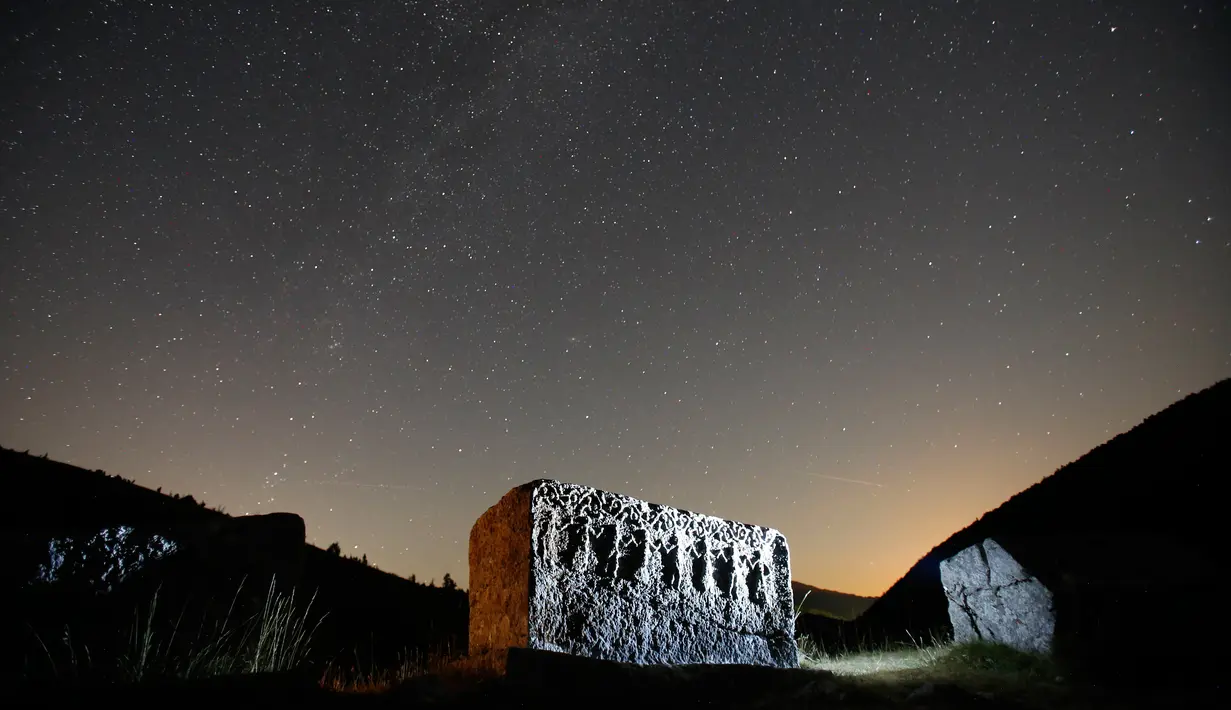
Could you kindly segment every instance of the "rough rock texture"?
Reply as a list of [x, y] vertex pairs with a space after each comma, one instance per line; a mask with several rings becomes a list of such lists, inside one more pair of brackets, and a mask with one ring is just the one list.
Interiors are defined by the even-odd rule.
[[202, 570], [223, 567], [237, 570], [242, 574], [258, 572], [267, 579], [272, 575], [282, 587], [294, 585], [302, 573], [306, 525], [300, 516], [289, 513], [265, 514], [156, 527], [120, 525], [81, 535], [56, 535], [47, 540], [47, 559], [39, 566], [35, 583], [65, 582], [82, 584], [99, 592], [109, 592], [134, 575], [163, 560], [186, 564]]
[[30, 583], [54, 583], [66, 580], [75, 580], [100, 592], [109, 592], [132, 574], [142, 569], [149, 563], [175, 553], [178, 547], [175, 542], [155, 533], [142, 533], [129, 526], [118, 526], [103, 529], [88, 537], [61, 536], [50, 539], [47, 544], [48, 560], [39, 566], [37, 578]]
[[531, 526], [530, 503], [532, 489], [529, 484], [512, 490], [477, 520], [470, 533], [469, 548], [469, 655], [513, 647], [529, 647], [529, 627], [531, 556]]
[[684, 511], [586, 487], [540, 479], [514, 489], [476, 521], [470, 539], [470, 654], [475, 655], [522, 647], [639, 664], [733, 663], [797, 668], [788, 549], [786, 538], [774, 530]]
[[940, 577], [948, 601], [949, 615], [954, 631], [954, 640], [959, 643], [980, 640], [1003, 644], [1024, 651], [1047, 653], [1051, 651], [1056, 624], [1056, 618], [1052, 592], [1035, 577], [1030, 574], [1006, 551], [995, 541], [989, 538], [964, 550], [940, 563]]

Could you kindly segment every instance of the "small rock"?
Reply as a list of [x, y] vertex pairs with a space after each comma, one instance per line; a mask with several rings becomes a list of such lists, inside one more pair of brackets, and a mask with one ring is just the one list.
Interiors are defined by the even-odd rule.
[[911, 692], [907, 697], [908, 702], [928, 697], [934, 694], [935, 690], [934, 683], [926, 682]]
[[795, 698], [804, 698], [820, 696], [836, 696], [841, 700], [841, 694], [838, 684], [833, 680], [828, 678], [823, 680], [813, 681], [809, 683], [802, 688], [795, 694]]

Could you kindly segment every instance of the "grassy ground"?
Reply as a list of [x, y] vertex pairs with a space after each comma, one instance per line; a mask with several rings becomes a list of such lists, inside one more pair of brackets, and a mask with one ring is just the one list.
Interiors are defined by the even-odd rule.
[[[251, 699], [253, 692], [243, 679], [264, 676], [262, 691], [282, 697], [287, 679], [297, 687], [341, 700], [380, 697], [399, 702], [429, 700], [453, 707], [496, 707], [541, 701], [568, 684], [562, 681], [578, 671], [595, 687], [615, 686], [636, 696], [639, 689], [654, 698], [666, 694], [685, 702], [711, 692], [720, 707], [744, 693], [737, 706], [779, 708], [824, 706], [837, 708], [1004, 707], [1056, 710], [1102, 707], [1149, 707], [1162, 700], [1178, 700], [1176, 693], [1134, 696], [1121, 691], [1068, 681], [1052, 659], [988, 643], [960, 644], [932, 640], [907, 646], [829, 651], [816, 647], [806, 636], [800, 639], [800, 671], [742, 667], [649, 668], [583, 665], [557, 667], [534, 681], [498, 676], [474, 660], [445, 649], [427, 655], [407, 651], [391, 669], [364, 668], [358, 658], [332, 661], [318, 678], [302, 674], [312, 635], [322, 615], [312, 610], [312, 599], [297, 602], [292, 595], [279, 595], [271, 585], [260, 612], [240, 620], [230, 615], [188, 640], [179, 620], [159, 626], [158, 596], [133, 617], [124, 652], [112, 664], [120, 673], [107, 675], [137, 689], [168, 678], [182, 681], [221, 680], [220, 692]], [[74, 678], [61, 666], [54, 675], [62, 681]], [[54, 666], [53, 654], [44, 646], [48, 662]]]
[[320, 686], [329, 691], [359, 693], [382, 693], [407, 682], [431, 676], [449, 676], [456, 680], [464, 680], [464, 676], [471, 675], [479, 676], [478, 669], [471, 669], [466, 665], [465, 660], [447, 647], [434, 652], [426, 653], [408, 650], [400, 654], [396, 665], [389, 668], [364, 668], [358, 657], [352, 662], [335, 661], [328, 664], [320, 680]]
[[243, 590], [242, 582], [225, 614], [215, 619], [203, 618], [197, 623], [189, 623], [180, 613], [160, 607], [160, 592], [155, 592], [148, 603], [135, 609], [118, 649], [112, 658], [95, 657], [87, 643], [75, 641], [68, 626], [59, 639], [46, 639], [35, 633], [39, 652], [34, 653], [36, 677], [48, 677], [61, 681], [88, 677], [97, 681], [138, 683], [153, 679], [197, 679], [224, 676], [289, 672], [301, 666], [310, 648], [312, 635], [325, 616], [313, 610], [314, 596], [304, 601], [296, 599], [294, 591], [280, 593], [272, 579], [259, 611], [246, 617], [236, 614], [236, 603]]
[[1069, 710], [1103, 708], [1207, 707], [1211, 698], [1222, 695], [1220, 681], [1196, 674], [1178, 681], [1145, 671], [1102, 681], [1070, 677], [1051, 656], [1020, 652], [1005, 646], [983, 642], [963, 644], [944, 642], [826, 654], [806, 640], [801, 641], [801, 667], [832, 673], [832, 684], [842, 692], [883, 700], [886, 707], [1006, 707], [1043, 710]]
[[249, 703], [305, 701], [310, 704], [358, 702], [366, 706], [431, 704], [443, 708], [553, 707], [574, 702], [596, 688], [611, 688], [623, 704], [683, 707], [737, 707], [743, 710], [829, 707], [850, 710], [917, 708], [1051, 710], [1205, 706], [1206, 698], [1180, 689], [1140, 695], [1064, 682], [1048, 659], [987, 644], [958, 645], [946, 644], [834, 654], [820, 653], [806, 645], [799, 671], [741, 666], [639, 667], [567, 657], [547, 661], [545, 674], [499, 676], [471, 665], [473, 659], [408, 655], [397, 668], [356, 673], [339, 665], [318, 679], [239, 674], [163, 688], [146, 682], [108, 688], [104, 696], [91, 689], [89, 697], [125, 701], [148, 700], [166, 704], [190, 699]]
[[1074, 695], [1073, 688], [1067, 685], [1053, 662], [1044, 656], [1019, 652], [1006, 647], [988, 643], [962, 644], [938, 643], [827, 654], [804, 639], [801, 643], [801, 667], [831, 672], [842, 685], [864, 690], [893, 701], [905, 701], [925, 698], [940, 689], [957, 689], [970, 696], [987, 700], [1012, 699], [1027, 707], [1052, 708]]

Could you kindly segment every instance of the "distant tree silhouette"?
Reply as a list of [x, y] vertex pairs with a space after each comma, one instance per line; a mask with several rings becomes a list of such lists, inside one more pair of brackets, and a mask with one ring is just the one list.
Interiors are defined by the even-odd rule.
[[452, 590], [457, 588], [456, 582], [454, 581], [449, 573], [445, 573], [442, 582], [442, 588], [448, 590]]
[[409, 581], [417, 584], [417, 579], [416, 575], [412, 573], [409, 578]]
[[341, 550], [339, 542], [335, 541], [329, 545], [326, 549], [327, 552], [341, 557]]
[[361, 561], [363, 565], [368, 566], [369, 564], [368, 559], [366, 555], [366, 553], [364, 553], [362, 557]]

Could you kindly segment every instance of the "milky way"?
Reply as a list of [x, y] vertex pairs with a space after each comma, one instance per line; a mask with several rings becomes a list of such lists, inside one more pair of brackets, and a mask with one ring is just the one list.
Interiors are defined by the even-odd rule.
[[877, 595], [948, 533], [1158, 409], [1231, 373], [1231, 215], [1228, 9], [1224, 3], [950, 2], [767, 3], [763, 2], [300, 2], [12, 3], [4, 10], [0, 116], [0, 443], [194, 496], [234, 514], [286, 510], [304, 515], [312, 542], [341, 547], [397, 574], [466, 579], [466, 541], [471, 523], [512, 486], [537, 478], [558, 479], [783, 530], [791, 544], [794, 578], [828, 588]]

